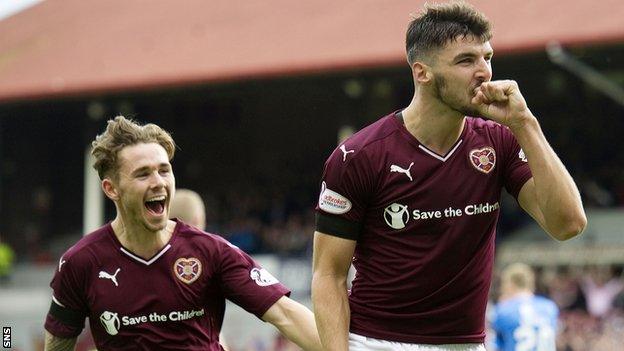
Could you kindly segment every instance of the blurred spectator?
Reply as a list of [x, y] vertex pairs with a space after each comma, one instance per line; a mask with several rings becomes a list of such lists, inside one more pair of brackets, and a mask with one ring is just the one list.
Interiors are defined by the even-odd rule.
[[198, 193], [188, 189], [177, 189], [176, 191], [170, 207], [170, 218], [177, 218], [188, 224], [192, 225], [204, 231], [206, 224], [205, 205]]
[[554, 302], [546, 298], [534, 295], [535, 287], [535, 276], [533, 271], [528, 265], [521, 263], [514, 263], [504, 269], [501, 278], [501, 294], [500, 301], [496, 306], [491, 316], [492, 320], [491, 325], [496, 334], [495, 349], [505, 351], [526, 350], [555, 351], [558, 309]]
[[0, 235], [0, 286], [8, 285], [12, 271], [13, 265], [15, 259], [15, 255], [13, 250], [8, 244], [3, 241]]
[[589, 272], [582, 277], [581, 286], [587, 302], [587, 310], [592, 316], [602, 318], [608, 315], [614, 307], [614, 302], [616, 298], [624, 289], [624, 282], [621, 277], [614, 277], [611, 266], [601, 266], [599, 267], [592, 267]]
[[617, 351], [622, 350], [622, 337], [624, 334], [624, 316], [621, 311], [603, 320], [593, 317], [586, 313], [575, 311], [562, 314], [560, 321], [560, 326], [562, 330], [558, 337], [558, 344], [557, 349], [561, 351]]
[[[600, 294], [589, 297], [594, 290], [590, 289], [590, 294], [586, 297], [580, 287], [582, 281], [588, 280], [601, 290], [606, 286], [616, 287], [623, 283], [621, 266], [596, 266], [591, 268], [575, 267], [547, 267], [535, 270], [538, 274], [536, 281], [537, 285], [542, 287], [543, 292], [557, 302], [561, 310], [557, 338], [557, 351], [619, 351], [623, 349], [622, 344], [624, 333], [624, 290], [619, 290], [619, 296], [610, 298], [614, 292], [599, 298]], [[607, 311], [599, 316], [588, 313], [588, 308], [593, 310], [594, 298], [608, 300]], [[494, 346], [488, 343], [488, 350], [495, 350]], [[503, 280], [499, 276], [494, 280]], [[606, 304], [602, 300], [604, 309]], [[493, 318], [495, 314], [491, 310]]]
[[249, 217], [245, 218], [237, 217], [230, 221], [226, 226], [224, 230], [226, 234], [225, 235], [230, 242], [244, 251], [251, 254], [259, 252], [260, 246], [260, 235], [259, 235], [261, 224], [257, 218]]
[[615, 199], [613, 194], [604, 188], [593, 179], [587, 179], [581, 183], [582, 185], [581, 187], [586, 205], [586, 206], [605, 207], [609, 207], [615, 205]]
[[292, 256], [290, 255], [300, 256], [306, 254], [310, 246], [313, 231], [310, 231], [311, 224], [302, 214], [291, 214], [285, 223], [275, 223], [262, 227], [262, 237], [264, 250], [268, 252], [277, 254], [283, 256]]
[[580, 289], [576, 274], [568, 267], [562, 267], [552, 271], [545, 271], [542, 277], [547, 290], [547, 295], [554, 300], [561, 310], [586, 310], [586, 305], [585, 298]]

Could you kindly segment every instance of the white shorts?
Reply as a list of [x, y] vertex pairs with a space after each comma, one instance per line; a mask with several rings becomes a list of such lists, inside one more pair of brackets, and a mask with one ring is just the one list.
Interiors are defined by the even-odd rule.
[[349, 332], [349, 351], [395, 351], [399, 350], [406, 351], [486, 351], [484, 344], [475, 343], [455, 344], [444, 344], [440, 345], [428, 344], [418, 344], [389, 341], [367, 337]]

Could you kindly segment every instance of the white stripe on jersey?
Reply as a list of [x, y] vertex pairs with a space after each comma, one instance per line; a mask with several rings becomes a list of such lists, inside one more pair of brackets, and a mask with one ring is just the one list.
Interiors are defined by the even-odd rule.
[[150, 265], [154, 262], [172, 247], [169, 243], [168, 245], [163, 248], [158, 254], [148, 261], [145, 260], [135, 255], [129, 251], [122, 247], [120, 247], [120, 250], [127, 255], [136, 260], [146, 265]]
[[463, 139], [456, 144], [454, 148], [447, 153], [445, 157], [441, 157], [441, 156], [433, 152], [422, 145], [418, 145], [420, 149], [421, 149], [430, 155], [439, 160], [444, 162], [449, 159], [462, 143]]
[[65, 306], [56, 299], [54, 295], [52, 295], [52, 299], [54, 302], [55, 303], [60, 306], [65, 308], [67, 306]]

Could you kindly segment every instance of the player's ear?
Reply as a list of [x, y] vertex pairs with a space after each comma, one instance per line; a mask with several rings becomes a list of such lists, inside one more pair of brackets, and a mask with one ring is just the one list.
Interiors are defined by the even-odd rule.
[[109, 178], [108, 177], [104, 179], [103, 179], [101, 183], [101, 186], [103, 191], [108, 198], [114, 201], [120, 200], [119, 199], [119, 193], [117, 188], [113, 181]]
[[417, 61], [412, 64], [413, 78], [415, 83], [422, 84], [426, 84], [430, 82], [433, 78], [433, 74], [431, 71], [431, 67], [424, 63], [419, 61]]

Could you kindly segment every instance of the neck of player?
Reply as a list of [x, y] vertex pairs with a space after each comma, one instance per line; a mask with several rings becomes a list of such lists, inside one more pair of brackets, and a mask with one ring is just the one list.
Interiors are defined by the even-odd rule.
[[134, 223], [118, 213], [111, 225], [116, 236], [122, 245], [124, 247], [136, 255], [146, 260], [151, 258], [159, 252], [170, 240], [176, 225], [176, 221], [168, 220], [164, 228], [155, 231], [150, 230], [139, 223]]
[[418, 141], [429, 149], [440, 155], [446, 155], [458, 140], [462, 133], [464, 127], [465, 121], [464, 115], [435, 100], [424, 98], [416, 94], [406, 109], [402, 112], [406, 128]]

